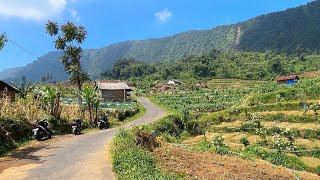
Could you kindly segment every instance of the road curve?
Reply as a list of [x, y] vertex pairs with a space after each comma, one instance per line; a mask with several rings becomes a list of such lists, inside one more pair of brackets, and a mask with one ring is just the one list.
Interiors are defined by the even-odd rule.
[[[30, 180], [55, 179], [84, 179], [88, 180], [95, 179], [115, 179], [112, 170], [111, 163], [108, 159], [107, 147], [117, 130], [117, 128], [112, 128], [114, 129], [105, 130], [73, 137], [65, 142], [58, 142], [32, 153], [32, 156], [39, 159], [36, 163], [14, 168], [7, 169], [0, 175], [0, 179], [4, 179], [8, 180], [13, 179], [26, 179]], [[151, 123], [159, 119], [165, 115], [164, 111], [149, 101], [148, 99], [140, 97], [138, 100], [146, 109], [146, 114], [140, 118], [122, 126], [125, 128], [130, 128], [137, 125]]]

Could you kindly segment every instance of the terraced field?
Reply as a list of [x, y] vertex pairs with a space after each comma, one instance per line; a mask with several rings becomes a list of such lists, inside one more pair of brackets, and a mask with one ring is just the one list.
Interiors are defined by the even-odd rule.
[[155, 98], [162, 104], [172, 109], [177, 110], [189, 110], [193, 112], [211, 112], [220, 111], [229, 108], [238, 104], [243, 101], [245, 97], [249, 94], [256, 93], [267, 87], [266, 82], [258, 81], [234, 80], [222, 80], [216, 79], [205, 83], [202, 82], [197, 84], [187, 84], [180, 86], [175, 86], [172, 90], [154, 94]]
[[[155, 96], [158, 101], [166, 106], [179, 111], [189, 111], [189, 118], [195, 119], [199, 125], [193, 127], [202, 127], [204, 133], [183, 135], [177, 136], [178, 140], [173, 141], [169, 139], [169, 144], [195, 153], [206, 152], [213, 152], [219, 154], [239, 157], [256, 161], [261, 160], [272, 164], [289, 168], [292, 172], [307, 171], [313, 173], [320, 174], [320, 116], [318, 112], [320, 109], [320, 95], [318, 92], [320, 88], [320, 78], [314, 79], [305, 79], [293, 86], [279, 86], [271, 82], [264, 82], [236, 80], [212, 80], [198, 88], [193, 88], [193, 85], [177, 87], [170, 91], [156, 94]], [[298, 172], [294, 177], [301, 177]]]

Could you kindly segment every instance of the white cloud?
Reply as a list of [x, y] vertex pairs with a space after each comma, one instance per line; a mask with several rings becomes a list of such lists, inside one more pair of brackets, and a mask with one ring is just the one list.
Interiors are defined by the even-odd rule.
[[81, 21], [80, 20], [80, 18], [77, 11], [73, 9], [70, 9], [70, 13], [72, 18], [77, 22]]
[[[67, 8], [68, 4], [73, 3], [77, 0], [0, 0], [0, 16], [12, 17], [16, 17], [28, 20], [38, 20], [36, 21], [46, 20], [62, 16], [64, 12]], [[71, 16], [77, 18], [75, 19], [79, 19], [78, 13], [75, 11], [76, 12], [71, 12]]]
[[154, 15], [158, 20], [162, 22], [166, 22], [172, 15], [172, 14], [171, 10], [170, 12], [167, 8], [163, 10], [155, 13]]

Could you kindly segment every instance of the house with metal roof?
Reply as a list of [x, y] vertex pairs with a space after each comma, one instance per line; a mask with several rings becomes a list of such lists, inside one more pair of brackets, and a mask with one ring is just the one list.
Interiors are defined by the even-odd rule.
[[131, 91], [133, 91], [132, 87], [129, 87], [127, 83], [123, 82], [117, 81], [99, 80], [101, 81], [96, 81], [96, 85], [99, 90], [104, 101], [127, 101]]
[[276, 81], [277, 81], [278, 84], [287, 84], [291, 85], [289, 84], [294, 84], [298, 82], [299, 80], [299, 76], [297, 75], [290, 75], [286, 76], [281, 76], [277, 77]]
[[11, 99], [9, 100], [14, 101], [15, 99], [16, 93], [20, 92], [19, 91], [18, 89], [13, 86], [12, 86], [5, 82], [0, 80], [0, 98], [1, 98], [5, 97]]

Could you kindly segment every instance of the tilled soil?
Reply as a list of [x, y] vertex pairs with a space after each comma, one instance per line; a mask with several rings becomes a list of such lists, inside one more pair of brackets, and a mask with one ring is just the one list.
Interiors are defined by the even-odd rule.
[[206, 152], [194, 152], [188, 151], [180, 147], [176, 147], [171, 145], [163, 145], [162, 147], [155, 150], [154, 152], [159, 162], [161, 167], [169, 172], [185, 175], [189, 179], [235, 179], [239, 180], [256, 179], [264, 179], [268, 180], [273, 179], [281, 180], [296, 179], [298, 176], [302, 179], [320, 179], [319, 176], [311, 173], [303, 172], [296, 172], [282, 167], [278, 167], [271, 164], [267, 162], [258, 160], [254, 161], [242, 159], [242, 158], [234, 156], [224, 156], [212, 153]]

